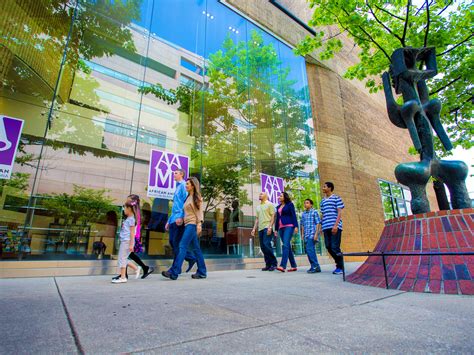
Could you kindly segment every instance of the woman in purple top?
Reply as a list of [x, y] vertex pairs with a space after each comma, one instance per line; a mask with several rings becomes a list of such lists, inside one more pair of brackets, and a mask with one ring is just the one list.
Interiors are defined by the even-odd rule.
[[286, 272], [288, 258], [292, 267], [287, 272], [292, 272], [297, 271], [297, 266], [291, 246], [291, 240], [294, 234], [298, 233], [298, 223], [294, 205], [286, 192], [283, 192], [279, 197], [280, 204], [277, 206], [275, 226], [275, 235], [278, 231], [283, 244], [280, 266], [276, 269], [282, 272]]

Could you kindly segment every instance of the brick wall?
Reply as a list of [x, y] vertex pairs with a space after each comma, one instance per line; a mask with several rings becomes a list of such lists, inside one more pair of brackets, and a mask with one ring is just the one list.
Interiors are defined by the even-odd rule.
[[[343, 216], [344, 221], [343, 248], [345, 252], [372, 250], [375, 246], [384, 227], [384, 217], [378, 181], [379, 178], [395, 182], [394, 169], [400, 162], [413, 161], [418, 159], [406, 153], [412, 144], [407, 131], [396, 127], [388, 120], [383, 93], [369, 94], [362, 82], [345, 80], [342, 76], [348, 66], [357, 61], [357, 48], [354, 48], [349, 38], [340, 36], [346, 46], [331, 60], [320, 63], [317, 51], [307, 57], [307, 73], [315, 127], [319, 171], [322, 182], [333, 181], [336, 187], [335, 192], [343, 198], [346, 206]], [[227, 0], [227, 2], [290, 44], [295, 45], [308, 34], [306, 30], [266, 0]], [[279, 0], [288, 10], [305, 22], [310, 18], [311, 12], [305, 1]], [[432, 187], [428, 186], [428, 191], [432, 210], [438, 210]], [[334, 28], [327, 28], [328, 34], [336, 33]]]
[[[418, 255], [422, 253], [474, 253], [474, 209], [463, 209], [465, 210], [443, 211], [433, 212], [395, 219], [387, 221], [379, 241], [374, 251], [380, 253], [403, 253], [416, 255], [392, 256], [385, 257], [387, 281], [388, 288], [406, 291], [474, 295], [474, 255]], [[386, 287], [385, 276], [382, 257], [378, 256], [370, 256], [358, 270], [347, 277], [348, 281], [359, 284], [380, 287]]]

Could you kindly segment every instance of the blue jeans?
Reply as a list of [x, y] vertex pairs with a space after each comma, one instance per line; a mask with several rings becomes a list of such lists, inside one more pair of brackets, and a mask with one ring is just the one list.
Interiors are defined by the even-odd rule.
[[319, 267], [320, 267], [317, 257], [315, 246], [315, 242], [313, 238], [307, 238], [305, 241], [306, 250], [307, 256], [311, 266], [311, 269], [315, 269]]
[[291, 240], [293, 236], [294, 227], [286, 227], [279, 230], [279, 234], [282, 240], [283, 245], [282, 250], [282, 256], [280, 264], [282, 268], [286, 269], [288, 260], [289, 259], [292, 268], [296, 268], [297, 266], [291, 246]]
[[272, 245], [271, 247], [271, 242], [273, 238], [273, 232], [271, 235], [267, 235], [267, 228], [260, 230], [259, 233], [260, 247], [264, 256], [266, 267], [276, 267], [277, 265], [277, 260], [273, 252]]
[[[169, 225], [169, 243], [173, 251], [174, 255], [174, 261], [175, 259], [178, 254], [180, 242], [182, 238], [185, 228], [184, 224], [183, 224], [179, 226], [174, 222]], [[193, 253], [191, 253], [188, 249], [185, 256], [185, 261], [191, 262], [196, 261], [196, 258]]]
[[200, 248], [197, 233], [197, 228], [195, 224], [189, 224], [184, 227], [184, 232], [180, 241], [177, 255], [174, 260], [172, 267], [168, 270], [172, 275], [177, 277], [181, 272], [182, 265], [185, 259], [188, 250], [188, 246], [190, 246], [197, 259], [197, 274], [205, 276], [207, 275], [207, 271], [202, 252]]

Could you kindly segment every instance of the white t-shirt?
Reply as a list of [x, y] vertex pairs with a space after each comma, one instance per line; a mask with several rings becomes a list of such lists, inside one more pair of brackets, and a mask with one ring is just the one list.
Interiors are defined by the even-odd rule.
[[126, 241], [130, 240], [130, 235], [131, 235], [130, 231], [130, 227], [135, 226], [135, 218], [130, 216], [123, 222], [122, 227], [120, 233], [120, 240], [122, 241]]

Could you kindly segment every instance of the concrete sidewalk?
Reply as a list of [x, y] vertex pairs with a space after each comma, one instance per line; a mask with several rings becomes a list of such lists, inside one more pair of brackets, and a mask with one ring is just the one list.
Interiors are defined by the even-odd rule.
[[[145, 280], [130, 280], [127, 284], [113, 285], [108, 276], [8, 279], [0, 279], [0, 322], [2, 330], [0, 345], [0, 354], [37, 353], [109, 353], [130, 352], [172, 354], [194, 353], [209, 354], [289, 353], [293, 354], [354, 352], [387, 353], [429, 352], [472, 353], [474, 348], [474, 297], [411, 293], [361, 286], [342, 282], [342, 276], [331, 275], [331, 266], [323, 266], [323, 273], [309, 275], [303, 270], [293, 273], [262, 272], [255, 270], [211, 272], [206, 280], [192, 280], [188, 274], [175, 281], [166, 280], [159, 275], [153, 275]], [[348, 272], [353, 271], [358, 264], [347, 264]]]

